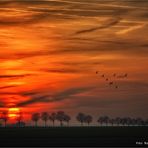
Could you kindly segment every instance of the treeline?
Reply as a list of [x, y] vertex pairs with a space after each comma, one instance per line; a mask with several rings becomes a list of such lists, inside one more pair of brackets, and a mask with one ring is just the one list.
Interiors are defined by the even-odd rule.
[[[32, 120], [35, 124], [36, 127], [38, 122], [41, 118], [42, 121], [44, 121], [44, 125], [47, 126], [47, 122], [49, 121], [52, 122], [53, 127], [55, 122], [55, 121], [59, 121], [61, 126], [63, 126], [64, 122], [65, 122], [68, 126], [71, 119], [71, 117], [69, 115], [62, 111], [57, 111], [59, 112], [54, 112], [50, 114], [49, 114], [46, 112], [40, 113], [36, 113], [32, 114], [32, 118], [31, 118]], [[77, 122], [78, 120], [81, 124], [82, 125], [84, 124], [82, 123], [87, 123], [89, 125], [93, 120], [92, 116], [90, 115], [86, 115], [82, 113], [80, 113], [76, 116]]]
[[[122, 117], [111, 118], [107, 116], [101, 116], [95, 121], [91, 115], [89, 115], [82, 113], [78, 113], [75, 118], [79, 122], [81, 126], [86, 125], [90, 126], [89, 125], [93, 122], [97, 122], [99, 126], [115, 126], [113, 125], [120, 126], [147, 126], [148, 124], [148, 119], [146, 120], [145, 120], [141, 118], [134, 118], [126, 117], [120, 118]], [[68, 124], [66, 125], [69, 125], [71, 118], [69, 115], [62, 111], [57, 111], [59, 112], [54, 112], [50, 114], [49, 114], [46, 112], [40, 113], [36, 113], [32, 114], [32, 120], [35, 124], [36, 127], [38, 122], [41, 118], [42, 121], [44, 121], [46, 127], [48, 121], [52, 122], [53, 127], [56, 120], [59, 121], [61, 126], [63, 126], [64, 122]]]
[[[148, 118], [147, 120], [141, 119], [143, 118], [139, 118], [121, 117], [111, 118], [107, 116], [101, 116], [96, 120], [94, 120], [92, 116], [87, 114], [82, 113], [78, 113], [75, 118], [80, 124], [81, 126], [85, 125], [89, 125], [88, 126], [92, 124], [92, 122], [94, 123], [98, 123], [99, 126], [148, 126]], [[45, 127], [50, 125], [54, 126], [55, 125], [55, 121], [58, 121], [60, 124], [60, 126], [66, 125], [69, 126], [71, 120], [71, 116], [67, 114], [63, 111], [57, 111], [59, 112], [54, 112], [50, 113], [46, 112], [38, 113], [34, 113], [31, 115], [31, 119], [34, 123], [34, 126], [38, 126], [38, 123], [41, 119], [44, 123], [44, 125]], [[23, 117], [21, 113], [16, 119], [16, 123], [15, 126], [19, 127], [23, 127], [26, 125], [24, 121], [23, 123]], [[4, 124], [4, 126], [8, 126], [7, 123], [9, 119], [7, 114], [5, 113], [3, 113], [1, 118], [0, 118], [3, 122]]]

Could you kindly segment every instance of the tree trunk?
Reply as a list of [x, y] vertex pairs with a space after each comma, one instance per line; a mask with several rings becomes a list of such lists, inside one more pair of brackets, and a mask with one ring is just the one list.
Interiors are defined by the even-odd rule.
[[20, 120], [19, 122], [19, 128], [20, 126]]
[[61, 128], [63, 126], [63, 122], [61, 120], [60, 122]]
[[69, 122], [67, 122], [67, 126], [69, 126]]
[[6, 122], [8, 121], [4, 121], [4, 125], [6, 128]]
[[35, 125], [37, 128], [38, 124], [37, 126], [37, 121], [35, 121]]

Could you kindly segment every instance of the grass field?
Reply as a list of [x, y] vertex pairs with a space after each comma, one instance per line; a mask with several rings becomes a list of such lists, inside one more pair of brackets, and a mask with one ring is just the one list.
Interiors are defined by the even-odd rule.
[[141, 142], [148, 141], [148, 127], [59, 127], [39, 128], [27, 127], [25, 128], [0, 128], [0, 146], [136, 146], [136, 142], [141, 141]]

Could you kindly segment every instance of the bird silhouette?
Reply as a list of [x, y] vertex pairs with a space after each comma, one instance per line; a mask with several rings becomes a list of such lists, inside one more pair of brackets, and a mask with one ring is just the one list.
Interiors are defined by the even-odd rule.
[[126, 73], [125, 76], [126, 77], [129, 75]]
[[127, 73], [123, 75], [119, 75], [116, 77], [122, 79], [127, 78], [128, 74]]
[[114, 83], [113, 82], [109, 82], [109, 85], [113, 85]]
[[[124, 79], [128, 77], [128, 74], [127, 73], [120, 75], [116, 74], [118, 73], [113, 73], [111, 77], [106, 77], [107, 73], [105, 73], [100, 76], [103, 78], [105, 78], [105, 82], [106, 82], [110, 85], [108, 86], [112, 86], [116, 89], [120, 88], [119, 87], [118, 83], [115, 81], [119, 79]], [[96, 75], [97, 74], [102, 72], [96, 71]], [[113, 78], [112, 77], [114, 77], [114, 81]]]
[[116, 77], [116, 73], [115, 74], [114, 72], [113, 77]]
[[118, 87], [119, 86], [115, 86], [116, 90]]
[[104, 78], [105, 76], [103, 73], [102, 77]]

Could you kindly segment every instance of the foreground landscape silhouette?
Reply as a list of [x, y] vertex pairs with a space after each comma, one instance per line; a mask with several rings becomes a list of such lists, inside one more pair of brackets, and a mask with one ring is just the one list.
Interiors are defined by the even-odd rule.
[[[148, 126], [148, 119], [143, 119], [139, 117], [135, 118], [127, 117], [120, 117], [112, 118], [108, 116], [101, 116], [96, 119], [94, 119], [92, 115], [90, 115], [82, 113], [78, 113], [75, 118], [79, 124], [79, 126], [87, 125], [88, 126], [95, 126], [92, 124], [97, 123], [97, 126]], [[75, 126], [70, 122], [72, 118], [72, 117], [63, 111], [56, 111], [58, 112], [47, 113], [49, 112], [33, 113], [32, 112], [31, 119], [29, 119], [33, 122], [35, 127], [37, 127], [40, 120], [44, 123], [38, 126], [45, 127], [51, 127], [55, 126], [55, 125], [55, 121], [59, 122], [59, 125], [56, 125], [57, 126]], [[0, 127], [10, 127], [8, 126], [17, 127], [21, 127], [30, 126], [25, 123], [22, 112], [21, 112], [17, 114], [15, 119], [16, 123], [14, 124], [7, 124], [9, 121], [9, 116], [7, 112], [5, 111], [0, 114], [0, 120], [2, 121], [2, 125], [1, 123]]]
[[[100, 146], [137, 146], [136, 142], [139, 141], [145, 142], [148, 135], [148, 120], [144, 120], [141, 118], [132, 118], [128, 117], [120, 118], [122, 117], [111, 118], [107, 116], [101, 116], [95, 119], [90, 115], [82, 113], [78, 113], [75, 118], [79, 124], [76, 126], [71, 123], [71, 117], [63, 111], [49, 113], [48, 112], [34, 113], [30, 116], [33, 123], [31, 126], [26, 124], [21, 113], [20, 116], [17, 116], [15, 124], [7, 124], [9, 121], [8, 114], [3, 112], [1, 115], [1, 120], [3, 123], [0, 128], [0, 146], [18, 146], [16, 147], [25, 146], [36, 146], [34, 147], [42, 146], [40, 147], [47, 146], [67, 146], [65, 147], [74, 146], [89, 146], [93, 147]], [[38, 122], [43, 121], [43, 124], [39, 125]], [[92, 124], [96, 122], [97, 123], [95, 126]], [[60, 124], [55, 124], [55, 121], [59, 123]]]

